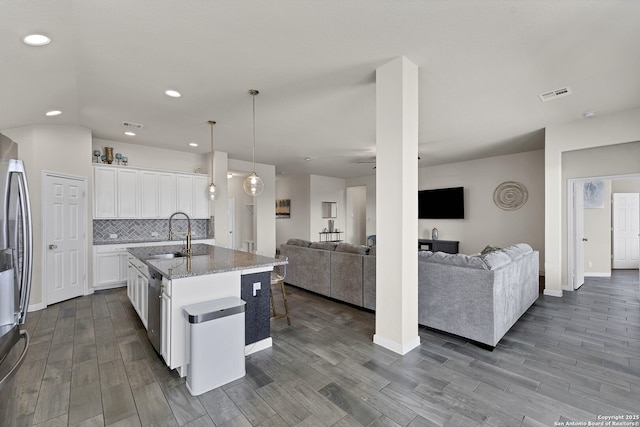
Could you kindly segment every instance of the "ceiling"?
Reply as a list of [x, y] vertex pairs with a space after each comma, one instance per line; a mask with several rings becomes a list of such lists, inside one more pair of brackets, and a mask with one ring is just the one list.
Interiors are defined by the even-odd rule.
[[[91, 129], [95, 138], [201, 153], [210, 152], [209, 120], [216, 120], [215, 149], [228, 152], [230, 158], [251, 161], [252, 130], [250, 89], [256, 89], [256, 162], [276, 165], [277, 173], [310, 173], [345, 178], [373, 174], [373, 165], [357, 163], [375, 155], [375, 69], [403, 54], [419, 67], [419, 163], [420, 167], [544, 148], [544, 128], [549, 125], [582, 119], [583, 112], [591, 110], [603, 115], [640, 106], [640, 2], [628, 0], [458, 0], [346, 0], [242, 0], [22, 0], [1, 2], [0, 51], [3, 55], [0, 70], [0, 130], [35, 124], [79, 125]], [[53, 39], [46, 47], [28, 47], [20, 40], [29, 33], [44, 33]], [[573, 95], [542, 103], [537, 94], [569, 86]], [[122, 121], [145, 124], [134, 138], [123, 135]], [[177, 89], [183, 96], [176, 99], [165, 96], [165, 89]], [[44, 112], [54, 109], [64, 112], [58, 117], [45, 117]], [[195, 149], [186, 145], [190, 142], [200, 143]]]

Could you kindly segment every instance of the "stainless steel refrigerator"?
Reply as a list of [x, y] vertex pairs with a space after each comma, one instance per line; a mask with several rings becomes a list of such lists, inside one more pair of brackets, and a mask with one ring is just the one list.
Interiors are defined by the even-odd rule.
[[29, 345], [29, 337], [26, 331], [21, 329], [26, 320], [31, 284], [32, 262], [32, 233], [30, 208], [26, 176], [23, 162], [17, 159], [17, 145], [4, 135], [0, 134], [0, 349], [0, 427], [13, 427], [17, 424], [18, 408], [18, 396], [16, 382], [16, 375], [26, 355]]

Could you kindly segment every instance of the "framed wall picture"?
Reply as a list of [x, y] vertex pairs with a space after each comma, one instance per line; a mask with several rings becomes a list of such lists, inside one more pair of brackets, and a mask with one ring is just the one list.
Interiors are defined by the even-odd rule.
[[589, 181], [585, 181], [584, 186], [584, 208], [604, 208], [604, 192], [605, 194], [604, 181], [602, 180], [591, 180]]
[[290, 199], [276, 199], [275, 204], [276, 217], [277, 219], [286, 218], [290, 218]]

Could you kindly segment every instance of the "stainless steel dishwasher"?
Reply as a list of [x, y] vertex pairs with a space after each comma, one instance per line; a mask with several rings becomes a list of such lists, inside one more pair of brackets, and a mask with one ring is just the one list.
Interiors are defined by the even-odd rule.
[[153, 269], [149, 269], [148, 296], [148, 307], [147, 334], [151, 343], [159, 355], [161, 352], [161, 339], [162, 335], [161, 326], [162, 275]]

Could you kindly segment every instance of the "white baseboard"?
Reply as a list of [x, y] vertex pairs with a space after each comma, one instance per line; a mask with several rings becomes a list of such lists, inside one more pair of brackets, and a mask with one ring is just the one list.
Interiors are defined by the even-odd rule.
[[583, 275], [586, 277], [611, 277], [611, 272], [604, 272], [600, 273], [596, 272], [590, 272]]
[[95, 286], [90, 289], [91, 293], [95, 292], [93, 291], [98, 291], [126, 287], [126, 283], [119, 283], [115, 284], [98, 286]]
[[252, 354], [265, 349], [268, 348], [272, 347], [272, 338], [270, 337], [265, 339], [264, 339], [251, 344], [245, 346], [245, 356]]
[[405, 343], [398, 343], [387, 338], [381, 336], [375, 333], [373, 339], [374, 344], [376, 344], [386, 348], [398, 354], [403, 355], [414, 349], [420, 345], [420, 338], [421, 337], [417, 336]]
[[28, 312], [32, 312], [41, 310], [46, 308], [47, 307], [46, 304], [42, 303], [38, 303], [38, 304], [29, 305], [28, 308]]
[[562, 297], [563, 295], [563, 291], [561, 290], [555, 290], [545, 289], [543, 293], [544, 295], [549, 296], [558, 297]]

